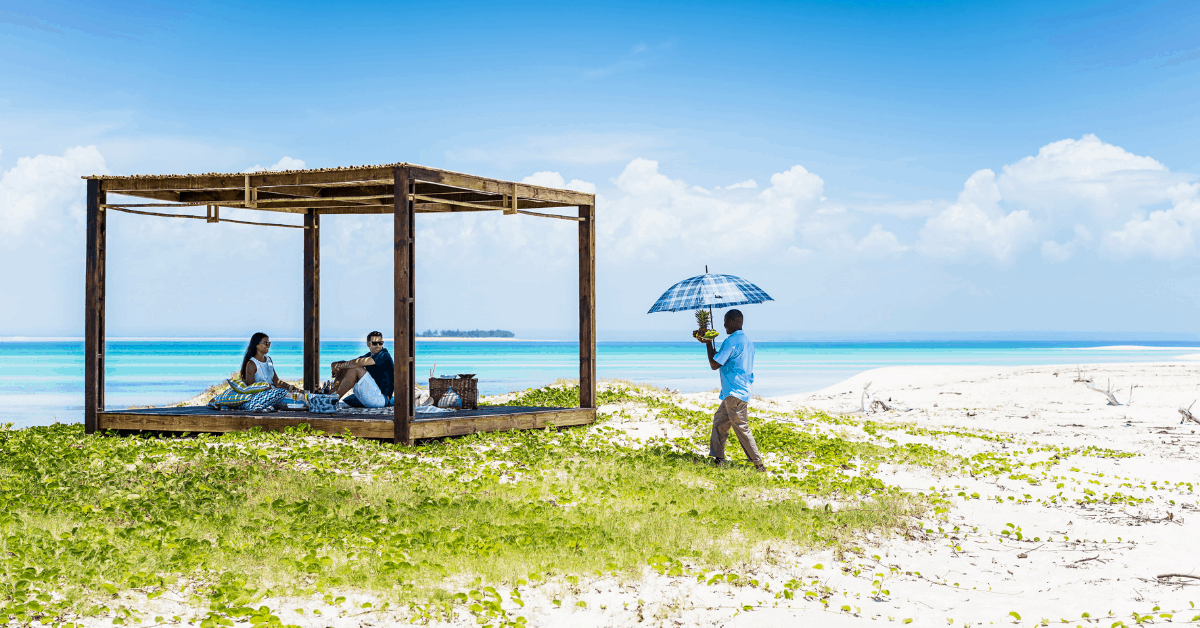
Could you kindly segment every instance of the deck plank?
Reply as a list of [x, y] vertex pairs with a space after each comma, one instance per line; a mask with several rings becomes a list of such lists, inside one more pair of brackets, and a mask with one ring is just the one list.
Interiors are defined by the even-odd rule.
[[[348, 430], [356, 437], [387, 439], [393, 438], [393, 423], [391, 414], [368, 414], [349, 411], [332, 414], [318, 414], [282, 411], [264, 414], [251, 412], [217, 411], [201, 406], [106, 411], [98, 413], [98, 429], [167, 432], [227, 432], [244, 431], [257, 426], [267, 430], [279, 430], [304, 424], [330, 434], [341, 434]], [[488, 406], [476, 410], [459, 411], [443, 416], [422, 417], [412, 424], [413, 438], [432, 438], [511, 429], [541, 429], [549, 425], [560, 426], [586, 425], [595, 421], [596, 410], [587, 408], [563, 408]]]

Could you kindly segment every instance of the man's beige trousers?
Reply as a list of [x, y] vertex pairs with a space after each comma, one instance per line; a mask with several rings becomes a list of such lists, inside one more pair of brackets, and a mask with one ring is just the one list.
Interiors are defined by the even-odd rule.
[[732, 395], [724, 399], [715, 414], [710, 440], [710, 456], [717, 459], [725, 459], [725, 448], [729, 432], [732, 428], [749, 460], [757, 467], [763, 465], [762, 458], [748, 424], [748, 403]]

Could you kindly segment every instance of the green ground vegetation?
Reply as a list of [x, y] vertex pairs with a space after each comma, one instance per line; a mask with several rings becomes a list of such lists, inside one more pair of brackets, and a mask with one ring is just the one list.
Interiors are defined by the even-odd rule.
[[[887, 533], [924, 508], [923, 500], [846, 469], [866, 459], [900, 460], [930, 455], [811, 435], [791, 424], [755, 422], [760, 444], [805, 473], [765, 476], [745, 467], [716, 469], [697, 453], [707, 437], [708, 411], [686, 409], [639, 389], [616, 385], [601, 393], [601, 404], [649, 407], [689, 429], [687, 437], [628, 445], [612, 427], [498, 433], [429, 442], [412, 449], [359, 439], [319, 437], [307, 430], [182, 437], [86, 436], [78, 424], [0, 431], [0, 616], [21, 623], [60, 623], [91, 615], [129, 616], [132, 611], [113, 602], [115, 593], [132, 591], [152, 597], [166, 590], [194, 592], [211, 622], [251, 614], [255, 596], [353, 589], [371, 591], [390, 604], [451, 610], [470, 596], [442, 584], [447, 581], [503, 583], [608, 572], [636, 575], [649, 563], [702, 565], [719, 570], [745, 561], [761, 542], [780, 541], [803, 547], [837, 547], [868, 531]], [[515, 405], [565, 405], [578, 398], [577, 387], [531, 390], [511, 402]], [[835, 509], [809, 505], [814, 499], [851, 496], [860, 507]], [[257, 623], [280, 621], [268, 612]]]
[[[287, 622], [256, 601], [268, 596], [361, 591], [419, 621], [472, 612], [484, 623], [518, 625], [520, 618], [502, 610], [496, 587], [509, 587], [511, 601], [519, 600], [519, 586], [548, 578], [574, 580], [602, 573], [637, 579], [646, 568], [679, 575], [731, 573], [765, 543], [854, 554], [859, 538], [907, 532], [916, 518], [947, 510], [952, 492], [906, 493], [877, 477], [882, 464], [1016, 475], [1078, 455], [1105, 455], [1110, 452], [1038, 450], [1046, 462], [1019, 461], [1005, 456], [960, 457], [926, 444], [903, 444], [890, 436], [902, 432], [937, 438], [1001, 438], [980, 432], [924, 433], [913, 425], [880, 423], [807, 412], [754, 416], [751, 424], [761, 449], [772, 453], [771, 474], [758, 474], [748, 465], [715, 469], [705, 457], [712, 408], [690, 407], [662, 390], [612, 383], [598, 393], [605, 411], [598, 425], [583, 428], [495, 433], [427, 442], [412, 449], [345, 436], [333, 438], [306, 430], [172, 437], [85, 435], [79, 424], [0, 430], [0, 622], [69, 624], [84, 616], [112, 617], [115, 624], [143, 621], [130, 597], [183, 593], [205, 611], [194, 617], [154, 618], [167, 623], [196, 622], [207, 628], [236, 620], [264, 626]], [[612, 421], [632, 412], [651, 415], [680, 427], [682, 436], [633, 442]], [[527, 391], [508, 402], [520, 406], [576, 406], [578, 386], [562, 385]]]

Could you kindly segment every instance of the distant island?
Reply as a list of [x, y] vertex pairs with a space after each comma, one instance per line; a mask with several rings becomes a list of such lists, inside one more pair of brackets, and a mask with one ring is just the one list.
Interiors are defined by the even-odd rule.
[[444, 338], [514, 338], [515, 334], [511, 331], [501, 330], [430, 330], [417, 334], [417, 338], [431, 338], [435, 337]]

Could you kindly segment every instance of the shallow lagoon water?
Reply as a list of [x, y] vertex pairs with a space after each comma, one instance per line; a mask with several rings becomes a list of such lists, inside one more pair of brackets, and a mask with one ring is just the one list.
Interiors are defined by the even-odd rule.
[[[756, 345], [756, 394], [767, 397], [822, 389], [871, 368], [920, 364], [1005, 365], [1172, 361], [1196, 355], [1200, 342], [909, 342], [843, 343], [761, 342]], [[107, 343], [106, 406], [112, 410], [135, 405], [164, 405], [194, 396], [237, 370], [245, 345], [243, 341], [197, 340], [115, 340]], [[0, 341], [0, 422], [23, 426], [82, 421], [83, 383], [83, 343], [79, 341]], [[572, 342], [514, 341], [417, 341], [417, 378], [424, 379], [436, 362], [438, 374], [475, 373], [479, 379], [482, 394], [495, 394], [544, 385], [558, 378], [578, 377], [577, 344]], [[703, 347], [693, 342], [600, 342], [597, 348], [599, 376], [624, 379], [692, 392], [717, 388], [717, 375], [708, 368]], [[282, 340], [274, 343], [270, 352], [282, 377], [300, 379], [302, 343]], [[360, 355], [365, 350], [359, 341], [328, 341], [321, 344], [321, 360], [323, 364]]]

